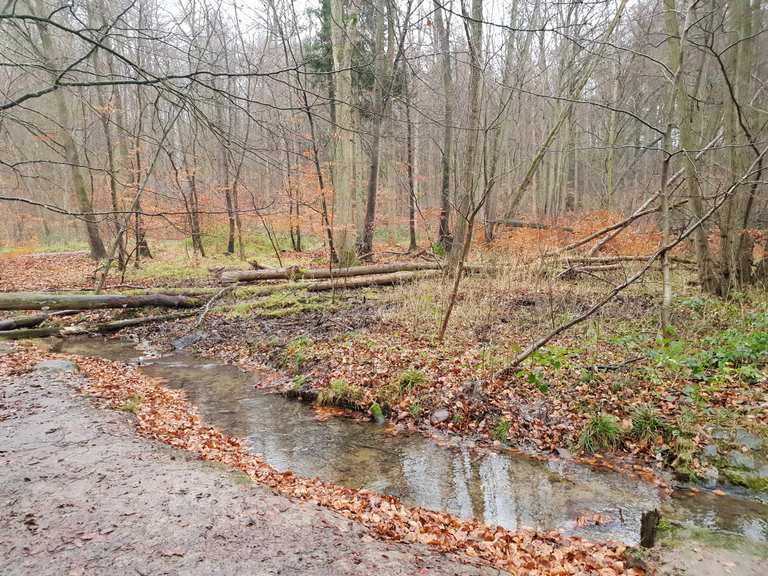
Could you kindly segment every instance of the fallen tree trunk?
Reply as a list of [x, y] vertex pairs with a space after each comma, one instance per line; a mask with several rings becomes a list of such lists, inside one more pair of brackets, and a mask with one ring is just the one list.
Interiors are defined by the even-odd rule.
[[546, 223], [529, 222], [513, 219], [499, 219], [497, 220], [490, 220], [486, 223], [494, 225], [501, 225], [514, 228], [544, 229], [559, 230], [569, 232], [574, 232], [573, 227], [545, 224]]
[[[646, 262], [649, 256], [616, 255], [618, 256], [574, 256], [564, 257], [552, 263], [573, 264], [579, 263], [582, 264], [602, 264], [626, 262]], [[671, 260], [678, 263], [696, 265], [695, 261], [680, 257], [672, 257]]]
[[601, 264], [603, 265], [583, 266], [577, 266], [571, 267], [557, 274], [556, 278], [565, 280], [574, 278], [580, 274], [589, 274], [597, 272], [602, 272], [620, 270], [624, 270], [625, 268], [619, 264]]
[[59, 312], [48, 314], [41, 314], [29, 316], [21, 316], [1, 321], [0, 322], [0, 331], [6, 331], [24, 328], [33, 328], [41, 324], [52, 317], [56, 317], [76, 314], [79, 312], [75, 310], [65, 310]]
[[388, 286], [441, 276], [438, 271], [424, 271], [422, 272], [397, 272], [389, 274], [384, 274], [366, 277], [341, 278], [324, 282], [310, 283], [303, 287], [310, 292], [326, 291], [348, 289], [355, 289], [373, 286]]
[[220, 283], [225, 284], [240, 282], [252, 282], [266, 280], [286, 280], [346, 278], [360, 276], [380, 275], [401, 272], [409, 272], [431, 270], [441, 270], [442, 266], [438, 263], [420, 262], [407, 262], [403, 263], [396, 263], [333, 269], [310, 269], [304, 270], [298, 267], [283, 268], [279, 269], [226, 271], [221, 274]]
[[37, 338], [52, 336], [62, 337], [104, 333], [112, 333], [127, 328], [157, 322], [180, 319], [197, 315], [197, 310], [184, 312], [127, 319], [91, 325], [78, 325], [67, 327], [53, 327], [13, 330], [5, 332], [0, 332], [0, 340], [13, 340]]
[[126, 296], [122, 295], [65, 295], [53, 293], [2, 293], [0, 297], [0, 310], [82, 310], [151, 307], [182, 308], [198, 307], [203, 303], [198, 299], [185, 296], [161, 294]]

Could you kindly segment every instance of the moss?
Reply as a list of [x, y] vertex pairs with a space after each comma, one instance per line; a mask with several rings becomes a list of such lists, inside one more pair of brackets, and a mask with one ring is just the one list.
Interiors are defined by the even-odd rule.
[[[347, 305], [334, 301], [326, 295], [308, 294], [301, 290], [287, 289], [272, 293], [261, 299], [243, 301], [233, 306], [220, 306], [215, 308], [216, 311], [227, 313], [231, 317], [255, 316], [267, 318], [279, 318], [315, 312], [329, 312], [338, 311]], [[238, 292], [238, 296], [247, 296], [249, 292]]]
[[723, 468], [721, 471], [726, 478], [730, 483], [756, 491], [768, 491], [768, 478], [749, 473], [735, 468]]
[[378, 402], [373, 402], [370, 407], [370, 412], [374, 420], [378, 423], [382, 423], [386, 420], [381, 406]]
[[756, 542], [739, 535], [701, 528], [685, 527], [677, 525], [660, 533], [661, 540], [665, 545], [673, 548], [693, 543], [710, 548], [739, 551], [744, 551], [748, 554], [762, 558], [768, 558], [768, 546]]

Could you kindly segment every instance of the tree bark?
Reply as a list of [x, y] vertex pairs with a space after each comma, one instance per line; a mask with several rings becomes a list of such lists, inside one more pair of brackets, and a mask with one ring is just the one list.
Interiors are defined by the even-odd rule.
[[303, 270], [297, 267], [266, 270], [248, 270], [223, 272], [220, 281], [223, 285], [238, 282], [251, 282], [282, 279], [287, 280], [337, 278], [384, 274], [407, 271], [441, 270], [442, 266], [436, 263], [405, 262], [399, 263], [347, 267], [349, 268], [332, 269], [324, 268]]
[[333, 224], [333, 243], [339, 263], [344, 266], [350, 266], [356, 259], [354, 236], [355, 232], [353, 207], [354, 201], [353, 175], [354, 171], [354, 133], [350, 130], [352, 123], [352, 77], [351, 70], [354, 32], [356, 24], [356, 14], [352, 5], [346, 5], [345, 0], [331, 0], [331, 32], [335, 87], [336, 123], [334, 127], [334, 162], [333, 169], [334, 181]]
[[444, 12], [443, 8], [438, 0], [434, 0], [434, 22], [437, 41], [441, 54], [441, 75], [444, 97], [443, 120], [443, 140], [441, 154], [440, 216], [439, 225], [438, 241], [446, 250], [450, 250], [451, 241], [449, 217], [450, 217], [451, 170], [453, 143], [453, 85], [451, 68], [450, 45], [450, 35], [448, 23], [444, 21]]
[[[84, 221], [89, 243], [91, 257], [99, 261], [106, 256], [106, 252], [95, 217], [91, 200], [81, 168], [80, 154], [72, 133], [72, 122], [70, 114], [70, 109], [66, 101], [64, 91], [60, 89], [54, 92], [53, 96], [56, 108], [56, 112], [61, 128], [59, 135], [65, 158], [69, 168], [73, 193], [78, 207]], [[39, 21], [36, 25], [40, 37], [41, 55], [52, 82], [58, 83], [54, 54], [56, 50], [46, 24]], [[35, 4], [38, 13], [44, 14], [45, 10], [39, 0]]]
[[457, 219], [453, 241], [449, 258], [450, 267], [456, 267], [462, 259], [465, 251], [465, 236], [471, 232], [468, 220], [470, 215], [475, 209], [475, 193], [476, 179], [475, 175], [480, 134], [480, 125], [482, 104], [481, 99], [482, 72], [481, 65], [483, 0], [472, 0], [471, 17], [466, 14], [463, 3], [464, 23], [470, 55], [470, 74], [468, 90], [469, 112], [467, 127], [467, 137], [466, 156], [461, 184], [463, 191], [457, 207]]
[[112, 309], [149, 307], [188, 308], [200, 306], [201, 300], [182, 296], [159, 294], [130, 296], [101, 294], [101, 295], [67, 295], [52, 293], [36, 293], [20, 292], [18, 293], [6, 293], [0, 294], [0, 310], [77, 310]]

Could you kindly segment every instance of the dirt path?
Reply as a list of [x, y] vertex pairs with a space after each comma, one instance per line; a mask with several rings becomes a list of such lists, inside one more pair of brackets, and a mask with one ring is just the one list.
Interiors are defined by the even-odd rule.
[[97, 408], [71, 388], [80, 376], [58, 370], [37, 370], [20, 378], [0, 379], [0, 575], [164, 574], [322, 574], [451, 575], [498, 574], [493, 569], [471, 566], [421, 547], [374, 540], [356, 524], [330, 511], [275, 495], [238, 474], [190, 458], [187, 454], [135, 436], [128, 415]]

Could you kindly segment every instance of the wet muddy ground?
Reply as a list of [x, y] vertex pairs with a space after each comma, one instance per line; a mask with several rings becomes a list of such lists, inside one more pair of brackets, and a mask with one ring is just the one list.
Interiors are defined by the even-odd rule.
[[0, 381], [0, 573], [4, 575], [165, 574], [455, 574], [494, 574], [498, 571], [469, 565], [420, 547], [373, 540], [360, 526], [327, 510], [281, 497], [227, 470], [191, 459], [184, 453], [141, 438], [133, 432], [130, 415], [99, 408], [73, 390], [79, 376], [39, 370], [28, 375]]

